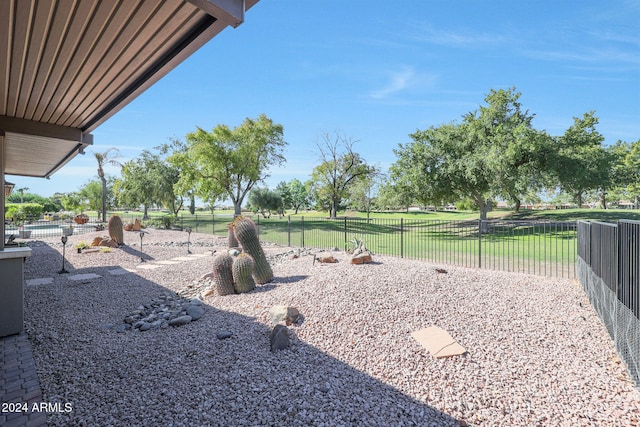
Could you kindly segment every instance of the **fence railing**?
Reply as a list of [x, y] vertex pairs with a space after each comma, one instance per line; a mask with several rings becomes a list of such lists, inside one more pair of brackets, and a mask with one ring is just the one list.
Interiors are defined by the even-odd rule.
[[[575, 222], [553, 222], [494, 220], [489, 221], [469, 220], [454, 221], [398, 218], [399, 219], [345, 217], [339, 218], [293, 216], [265, 218], [251, 216], [258, 226], [261, 240], [284, 245], [324, 249], [349, 249], [354, 238], [363, 240], [369, 250], [376, 254], [431, 261], [437, 263], [559, 277], [575, 277], [577, 245]], [[78, 234], [93, 231], [101, 225], [99, 218], [91, 218], [87, 224], [76, 224], [70, 219], [59, 221], [29, 221], [20, 228], [8, 226], [6, 233], [17, 235], [20, 230], [29, 230], [32, 238], [61, 236], [63, 232]], [[194, 232], [207, 233], [222, 236], [228, 234], [228, 225], [233, 219], [233, 215], [196, 214], [179, 216], [171, 225], [183, 229], [189, 226]], [[119, 213], [125, 223], [141, 217], [141, 212]]]
[[[481, 221], [477, 220], [455, 221], [414, 219], [359, 218], [355, 217], [337, 218], [295, 216], [264, 218], [253, 216], [258, 227], [261, 240], [284, 245], [328, 249], [349, 249], [354, 238], [365, 241], [366, 246], [375, 254], [425, 260], [438, 263], [559, 277], [575, 277], [576, 249], [576, 222], [507, 221], [503, 220]], [[227, 235], [227, 226], [232, 220], [232, 216], [208, 215], [208, 222], [203, 215], [180, 216], [176, 225], [219, 235]]]
[[578, 222], [578, 263], [577, 267], [579, 279], [592, 304], [598, 313], [614, 342], [619, 355], [624, 360], [636, 386], [640, 388], [640, 222], [621, 220], [616, 224], [597, 222]]

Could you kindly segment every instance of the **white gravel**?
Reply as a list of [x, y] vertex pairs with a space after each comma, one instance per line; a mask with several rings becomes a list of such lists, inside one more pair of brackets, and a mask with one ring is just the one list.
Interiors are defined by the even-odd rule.
[[[211, 250], [225, 251], [226, 239], [192, 232], [191, 257], [176, 264], [157, 263], [186, 256], [186, 232], [153, 230], [144, 237], [142, 251], [147, 262], [141, 263], [138, 233], [125, 233], [126, 247], [104, 252], [76, 254], [72, 245], [81, 240], [87, 241], [106, 232], [70, 237], [66, 252], [68, 275], [60, 273], [62, 247], [58, 238], [31, 242], [34, 252], [25, 265], [26, 279], [54, 278], [52, 283], [26, 287], [26, 328], [31, 340], [45, 402], [70, 403], [71, 411], [48, 414], [50, 426], [151, 426], [162, 425], [187, 426], [450, 426], [469, 425], [504, 426], [631, 426], [640, 423], [640, 392], [633, 386], [603, 325], [576, 281], [437, 265], [425, 262], [374, 256], [374, 264], [354, 266], [345, 252], [334, 252], [337, 264], [319, 264], [307, 255], [274, 266], [275, 280], [247, 294], [205, 298], [206, 313], [200, 320], [181, 327], [119, 333], [102, 326], [119, 323], [135, 308], [161, 295], [204, 283], [199, 279], [211, 270]], [[291, 349], [270, 353], [268, 310], [275, 305], [295, 305], [304, 318], [300, 325], [290, 327]], [[446, 329], [469, 353], [448, 359], [435, 359], [410, 336], [410, 332], [433, 325]], [[68, 276], [93, 272], [99, 278], [71, 281]], [[265, 245], [267, 254], [283, 253], [291, 249]], [[136, 271], [121, 276], [108, 273], [120, 267]], [[234, 333], [230, 339], [217, 340], [216, 333], [225, 330]]]

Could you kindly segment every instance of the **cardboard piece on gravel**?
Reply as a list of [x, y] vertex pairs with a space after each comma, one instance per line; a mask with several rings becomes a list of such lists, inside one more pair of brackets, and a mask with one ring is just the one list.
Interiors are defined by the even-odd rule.
[[411, 333], [411, 336], [426, 349], [428, 350], [430, 354], [437, 358], [443, 358], [461, 355], [466, 352], [466, 349], [456, 342], [447, 331], [435, 326], [431, 326]]

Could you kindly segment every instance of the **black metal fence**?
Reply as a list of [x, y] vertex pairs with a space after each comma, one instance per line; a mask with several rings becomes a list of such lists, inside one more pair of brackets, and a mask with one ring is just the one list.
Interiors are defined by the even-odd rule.
[[[395, 218], [391, 219], [347, 217], [335, 219], [320, 217], [295, 216], [264, 218], [253, 216], [258, 227], [261, 240], [284, 245], [328, 249], [349, 249], [355, 239], [364, 241], [368, 249], [377, 254], [432, 261], [438, 263], [560, 277], [575, 278], [576, 248], [576, 222], [508, 221], [501, 220], [481, 221], [477, 220], [455, 221]], [[180, 216], [176, 225], [183, 228], [189, 226], [195, 231], [226, 235], [228, 231], [227, 225], [232, 221], [232, 216], [210, 215]]]
[[621, 220], [618, 225], [618, 287], [617, 295], [619, 300], [635, 314], [636, 318], [640, 319], [640, 222]]
[[[431, 261], [437, 263], [559, 277], [575, 278], [576, 250], [576, 222], [554, 222], [493, 220], [489, 221], [469, 220], [452, 221], [398, 218], [368, 218], [348, 217], [339, 218], [292, 216], [266, 218], [251, 216], [258, 226], [261, 240], [284, 245], [324, 249], [348, 249], [356, 238], [364, 241], [367, 248], [376, 254]], [[81, 234], [95, 230], [103, 225], [98, 218], [91, 218], [87, 224], [75, 224], [71, 218], [59, 220], [48, 218], [25, 222], [21, 227], [8, 225], [6, 233], [25, 238], [57, 237], [65, 233]], [[149, 221], [143, 221], [143, 225], [184, 229], [189, 226], [193, 231], [223, 236], [228, 233], [228, 225], [233, 219], [232, 215], [197, 214], [174, 217], [169, 215]], [[133, 222], [136, 218], [141, 219], [141, 212], [120, 212], [123, 222]], [[23, 232], [29, 232], [30, 236], [26, 237]]]
[[577, 267], [579, 279], [592, 304], [598, 313], [614, 342], [618, 353], [625, 363], [637, 387], [640, 387], [640, 222], [621, 220], [616, 224], [597, 222], [578, 222], [578, 257]]
[[632, 311], [636, 318], [640, 319], [640, 222], [634, 221], [620, 220], [617, 224], [597, 222], [578, 222], [578, 255], [596, 276], [600, 278], [607, 287], [625, 307]]
[[9, 223], [5, 225], [5, 239], [33, 239], [55, 237], [65, 235], [82, 234], [98, 230], [105, 226], [96, 219], [91, 220], [84, 224], [75, 223], [72, 219], [44, 219], [38, 218], [24, 221], [19, 224], [15, 224]]

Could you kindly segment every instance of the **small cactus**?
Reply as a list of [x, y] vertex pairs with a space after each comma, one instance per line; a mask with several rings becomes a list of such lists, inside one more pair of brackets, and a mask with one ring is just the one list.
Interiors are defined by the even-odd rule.
[[218, 295], [222, 296], [229, 295], [234, 293], [233, 275], [232, 274], [233, 257], [226, 252], [215, 257], [213, 263], [213, 277]]
[[108, 230], [110, 238], [118, 245], [124, 245], [123, 232], [123, 223], [121, 218], [117, 215], [112, 215], [108, 222]]
[[253, 278], [257, 284], [263, 284], [272, 281], [274, 277], [272, 269], [267, 260], [259, 241], [256, 224], [249, 218], [238, 217], [233, 223], [234, 232], [237, 239], [242, 246], [243, 250], [251, 256], [255, 263]]
[[243, 293], [251, 291], [255, 288], [255, 282], [252, 276], [255, 265], [254, 260], [247, 253], [243, 253], [234, 258], [232, 268], [232, 274], [236, 293]]
[[230, 249], [239, 247], [239, 244], [234, 232], [233, 223], [230, 223], [228, 227], [228, 244]]

